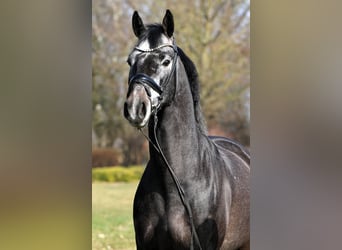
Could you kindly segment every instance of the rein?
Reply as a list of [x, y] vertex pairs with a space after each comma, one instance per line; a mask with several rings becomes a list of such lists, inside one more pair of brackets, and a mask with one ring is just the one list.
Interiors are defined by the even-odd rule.
[[[162, 87], [157, 84], [152, 78], [142, 73], [138, 73], [132, 77], [129, 81], [129, 86], [134, 85], [131, 83], [137, 83], [143, 85], [147, 91], [146, 85], [150, 87], [154, 90], [160, 95], [159, 102], [153, 113], [154, 113], [154, 124], [153, 135], [155, 139], [155, 144], [139, 127], [139, 130], [144, 136], [153, 146], [160, 155], [166, 165], [169, 172], [176, 186], [179, 196], [184, 207], [188, 215], [190, 223], [191, 229], [191, 235], [190, 250], [194, 250], [194, 239], [200, 250], [202, 249], [196, 230], [194, 223], [191, 207], [183, 188], [180, 183], [180, 182], [173, 169], [167, 160], [161, 148], [156, 134], [158, 121], [157, 112], [159, 111], [160, 103], [162, 99], [162, 95], [163, 91]], [[172, 47], [175, 52], [175, 59], [173, 63], [171, 71], [166, 80], [164, 85], [167, 85], [171, 78], [174, 73], [176, 67], [178, 55], [177, 46], [174, 44], [164, 44], [152, 49], [147, 49], [147, 50], [135, 47], [136, 50], [146, 53], [154, 51], [164, 47]], [[149, 93], [149, 91], [146, 92]]]

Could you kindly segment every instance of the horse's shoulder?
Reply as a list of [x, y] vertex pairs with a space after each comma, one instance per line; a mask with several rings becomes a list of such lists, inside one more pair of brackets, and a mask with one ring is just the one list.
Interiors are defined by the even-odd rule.
[[240, 144], [237, 142], [231, 139], [225, 137], [219, 136], [209, 136], [209, 139], [219, 148], [226, 150], [228, 150], [236, 154], [246, 162], [246, 163], [250, 164], [250, 154], [248, 150]]

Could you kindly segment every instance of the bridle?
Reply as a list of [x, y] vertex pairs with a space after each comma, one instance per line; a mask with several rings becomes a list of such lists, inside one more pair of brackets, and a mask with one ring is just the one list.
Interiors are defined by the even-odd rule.
[[152, 107], [152, 113], [156, 113], [159, 109], [161, 103], [163, 99], [163, 95], [164, 87], [168, 85], [175, 70], [177, 64], [178, 54], [177, 46], [174, 43], [170, 44], [163, 44], [151, 49], [144, 49], [137, 47], [133, 48], [143, 53], [148, 53], [153, 52], [165, 47], [171, 47], [174, 51], [174, 58], [170, 73], [164, 83], [163, 86], [159, 85], [149, 76], [143, 73], [138, 73], [132, 76], [129, 80], [129, 88], [128, 93], [129, 93], [135, 84], [139, 84], [143, 86], [145, 88], [147, 95], [148, 93], [149, 98], [151, 98], [151, 92], [150, 91], [149, 87], [155, 91], [159, 95], [157, 101], [157, 103], [152, 102], [152, 100], [150, 99], [150, 100]]
[[132, 76], [129, 81], [129, 92], [134, 84], [141, 84], [145, 89], [151, 99], [151, 94], [148, 88], [149, 87], [151, 88], [159, 94], [158, 101], [157, 105], [152, 105], [152, 100], [150, 100], [152, 107], [152, 113], [154, 116], [154, 135], [155, 143], [139, 128], [140, 131], [148, 141], [152, 144], [155, 149], [161, 156], [175, 184], [181, 200], [184, 207], [189, 217], [190, 224], [191, 230], [191, 235], [190, 250], [194, 250], [194, 239], [200, 250], [202, 249], [195, 227], [191, 208], [190, 204], [176, 174], [171, 166], [168, 162], [160, 146], [156, 133], [157, 128], [158, 120], [157, 114], [160, 108], [160, 105], [163, 98], [163, 87], [167, 86], [169, 83], [173, 74], [174, 74], [177, 63], [178, 55], [177, 45], [173, 42], [172, 44], [163, 44], [155, 48], [149, 49], [143, 49], [136, 46], [134, 49], [144, 53], [148, 53], [153, 52], [160, 49], [164, 47], [171, 47], [175, 51], [172, 67], [170, 73], [162, 86], [158, 85], [152, 78], [147, 75], [143, 73], [138, 73]]

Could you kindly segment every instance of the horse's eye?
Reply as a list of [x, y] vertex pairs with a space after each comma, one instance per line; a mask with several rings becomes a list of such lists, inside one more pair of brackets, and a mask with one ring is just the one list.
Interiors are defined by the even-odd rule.
[[170, 64], [170, 60], [167, 59], [163, 61], [162, 64], [164, 66], [168, 66]]

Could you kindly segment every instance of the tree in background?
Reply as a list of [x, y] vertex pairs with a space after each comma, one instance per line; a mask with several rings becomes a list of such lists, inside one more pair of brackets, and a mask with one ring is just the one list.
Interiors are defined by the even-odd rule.
[[[177, 0], [159, 1], [146, 0], [141, 2], [126, 0], [93, 0], [92, 22], [93, 64], [93, 138], [93, 147], [113, 147], [122, 152], [125, 164], [140, 163], [146, 159], [138, 154], [147, 155], [147, 147], [143, 147], [145, 140], [123, 117], [122, 111], [127, 89], [127, 78], [129, 69], [126, 63], [126, 59], [136, 40], [131, 29], [131, 17], [134, 10], [138, 10], [146, 23], [161, 21], [166, 9], [171, 9], [175, 19], [175, 38], [177, 43], [194, 62], [197, 67], [201, 83], [201, 100], [203, 111], [207, 121], [209, 131], [215, 131], [235, 139], [249, 146], [249, 62], [249, 1], [243, 0], [214, 0], [210, 1], [198, 0], [181, 1]], [[136, 152], [133, 157], [130, 152]]]
[[218, 128], [224, 131], [227, 135], [236, 139], [249, 146], [249, 122], [247, 117], [244, 103], [249, 102], [248, 97], [250, 80], [249, 75], [249, 1], [193, 1], [188, 1], [185, 8], [175, 14], [176, 21], [180, 23], [177, 39], [177, 43], [186, 51], [197, 67], [201, 83], [201, 100], [202, 106], [209, 128]]

